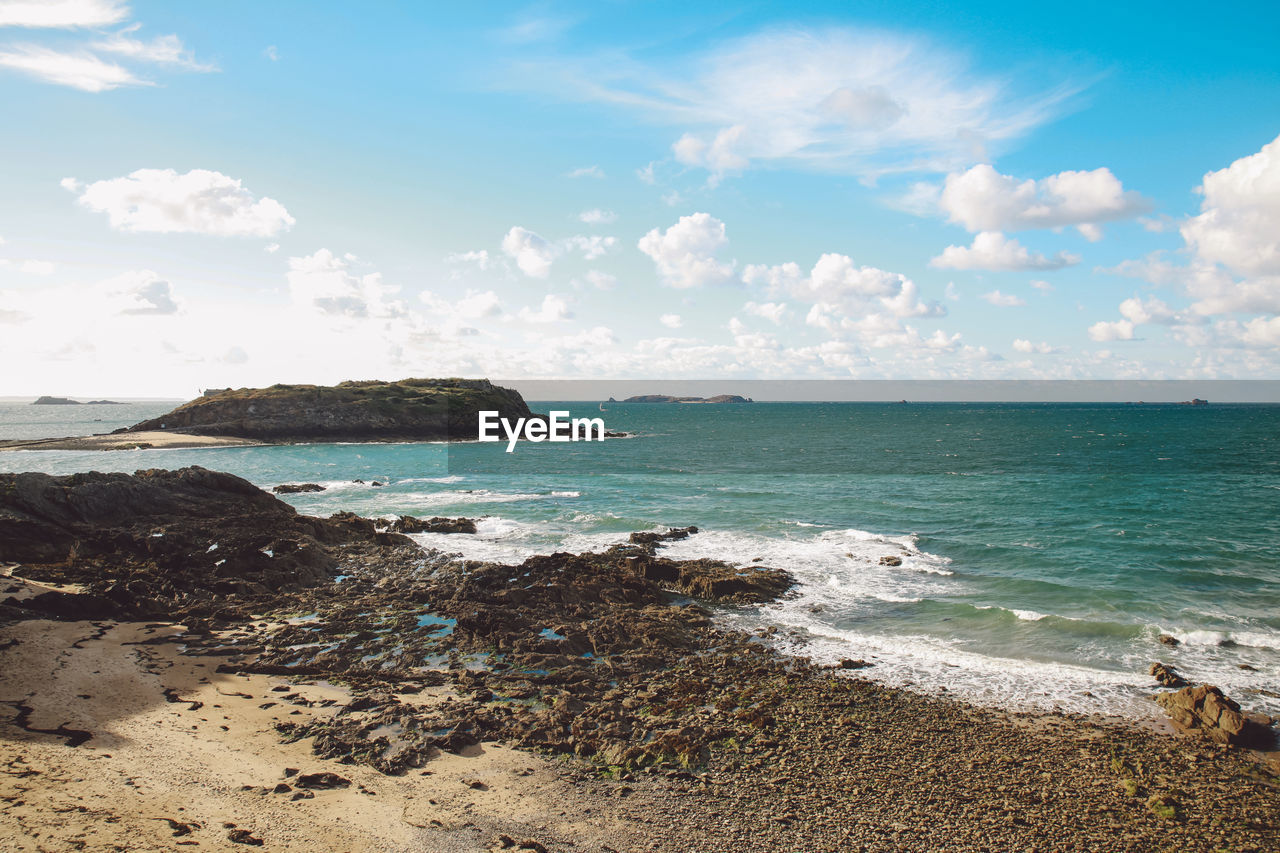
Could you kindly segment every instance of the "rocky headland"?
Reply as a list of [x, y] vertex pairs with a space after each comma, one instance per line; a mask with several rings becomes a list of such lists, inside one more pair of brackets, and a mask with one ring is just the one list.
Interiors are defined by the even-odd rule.
[[[793, 582], [785, 567], [744, 569], [714, 561], [662, 558], [661, 543], [698, 534], [696, 527], [641, 534], [599, 553], [542, 555], [514, 565], [458, 560], [420, 548], [404, 531], [443, 529], [469, 536], [469, 519], [309, 517], [239, 478], [198, 468], [118, 474], [0, 476], [0, 655], [0, 812], [24, 849], [110, 849], [75, 843], [122, 836], [129, 849], [164, 849], [187, 840], [220, 850], [251, 843], [274, 849], [352, 849], [673, 851], [1000, 850], [1264, 851], [1280, 846], [1280, 784], [1267, 756], [1206, 732], [1232, 711], [1230, 701], [1206, 688], [1168, 704], [1185, 712], [1189, 737], [1069, 715], [1009, 714], [860, 681], [853, 666], [826, 668], [774, 652], [769, 631], [751, 635], [722, 628], [716, 614], [786, 596]], [[94, 785], [117, 772], [119, 789]], [[133, 684], [123, 700], [113, 684]]]
[[121, 433], [166, 431], [205, 436], [218, 436], [272, 442], [311, 441], [390, 441], [476, 439], [478, 412], [486, 409], [510, 419], [535, 417], [519, 393], [483, 380], [449, 379], [407, 379], [396, 382], [374, 381], [349, 381], [330, 386], [276, 384], [267, 388], [211, 390], [165, 414], [116, 432]]

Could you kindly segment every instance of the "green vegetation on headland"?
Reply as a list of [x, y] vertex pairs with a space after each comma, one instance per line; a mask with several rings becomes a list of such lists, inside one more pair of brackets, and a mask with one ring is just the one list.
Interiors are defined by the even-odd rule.
[[269, 441], [328, 441], [476, 439], [478, 411], [487, 410], [512, 418], [533, 416], [519, 392], [494, 385], [487, 380], [411, 378], [393, 382], [375, 380], [342, 382], [335, 386], [277, 384], [268, 388], [213, 389], [165, 414], [116, 432], [169, 431], [196, 435], [237, 437]]

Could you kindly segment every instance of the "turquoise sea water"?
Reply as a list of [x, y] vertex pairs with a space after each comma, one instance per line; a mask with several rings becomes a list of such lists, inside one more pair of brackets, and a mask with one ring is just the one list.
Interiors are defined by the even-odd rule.
[[[784, 648], [825, 661], [859, 656], [876, 664], [862, 675], [996, 705], [1150, 715], [1148, 663], [1163, 659], [1192, 678], [1218, 684], [1247, 706], [1280, 713], [1280, 405], [1237, 405], [764, 403], [720, 406], [644, 404], [537, 404], [535, 410], [568, 409], [578, 416], [596, 416], [636, 437], [589, 444], [521, 444], [509, 455], [497, 444], [347, 444], [161, 451], [0, 453], [0, 470], [63, 472], [199, 465], [233, 472], [265, 487], [285, 482], [321, 482], [326, 492], [286, 496], [301, 512], [483, 516], [478, 537], [421, 534], [420, 544], [482, 559], [518, 560], [532, 553], [602, 548], [634, 531], [696, 524], [704, 532], [663, 549], [671, 557], [703, 556], [787, 568], [802, 581], [798, 595], [778, 604], [725, 616], [745, 628], [774, 624], [797, 632]], [[31, 407], [0, 404], [0, 436], [20, 433]], [[120, 414], [134, 420], [167, 410], [163, 405]], [[1162, 632], [1183, 641], [1172, 649], [1156, 642]], [[901, 566], [880, 566], [881, 556], [900, 556]], [[53, 426], [47, 435], [83, 433]]]

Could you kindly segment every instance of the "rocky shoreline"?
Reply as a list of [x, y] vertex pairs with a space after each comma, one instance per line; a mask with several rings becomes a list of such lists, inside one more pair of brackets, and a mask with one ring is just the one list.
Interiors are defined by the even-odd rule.
[[[634, 537], [602, 553], [537, 555], [516, 566], [453, 560], [424, 550], [401, 532], [447, 526], [448, 519], [375, 521], [348, 514], [312, 519], [234, 476], [191, 468], [124, 475], [0, 475], [0, 563], [10, 564], [0, 582], [1, 743], [8, 753], [51, 743], [83, 753], [100, 736], [85, 723], [33, 717], [42, 684], [16, 681], [5, 663], [21, 658], [35, 641], [26, 627], [52, 618], [81, 628], [90, 644], [128, 625], [153, 627], [139, 641], [177, 667], [201, 664], [206, 679], [246, 679], [269, 690], [271, 749], [307, 751], [331, 784], [307, 789], [283, 776], [260, 794], [278, 811], [359, 796], [350, 780], [395, 779], [402, 796], [431, 789], [434, 767], [464, 765], [512, 748], [572, 794], [574, 813], [525, 823], [478, 818], [465, 842], [451, 835], [461, 823], [441, 818], [411, 827], [426, 849], [522, 849], [663, 850], [1269, 850], [1280, 846], [1280, 790], [1274, 753], [1068, 715], [1006, 713], [876, 685], [844, 671], [777, 654], [763, 637], [722, 629], [714, 616], [723, 608], [749, 607], [787, 593], [793, 579], [781, 568], [742, 569], [712, 560], [674, 561], [658, 555], [661, 540], [696, 534], [696, 527]], [[232, 844], [236, 829], [285, 850], [289, 839], [240, 825], [212, 835], [205, 815], [199, 837], [205, 845]], [[176, 687], [163, 700], [179, 718], [199, 717], [204, 700]], [[0, 816], [35, 788], [20, 795], [0, 789]], [[466, 795], [483, 800], [491, 782], [473, 778]], [[538, 795], [511, 780], [516, 799]]]

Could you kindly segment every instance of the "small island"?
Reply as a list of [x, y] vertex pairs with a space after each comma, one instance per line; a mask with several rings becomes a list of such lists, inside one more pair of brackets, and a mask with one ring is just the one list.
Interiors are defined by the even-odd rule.
[[165, 414], [106, 434], [77, 437], [0, 441], [0, 450], [125, 450], [325, 442], [437, 441], [476, 440], [478, 433], [478, 411], [497, 411], [500, 417], [512, 420], [544, 418], [531, 411], [519, 393], [482, 379], [409, 379], [392, 382], [376, 380], [348, 381], [331, 386], [277, 384], [266, 388], [213, 389]]
[[36, 405], [81, 405], [80, 401], [64, 397], [44, 396], [40, 396], [31, 404]]
[[755, 402], [750, 398], [737, 395], [722, 394], [707, 398], [688, 396], [650, 395], [638, 395], [627, 398], [621, 402], [628, 403], [670, 403], [703, 404], [748, 403]]

